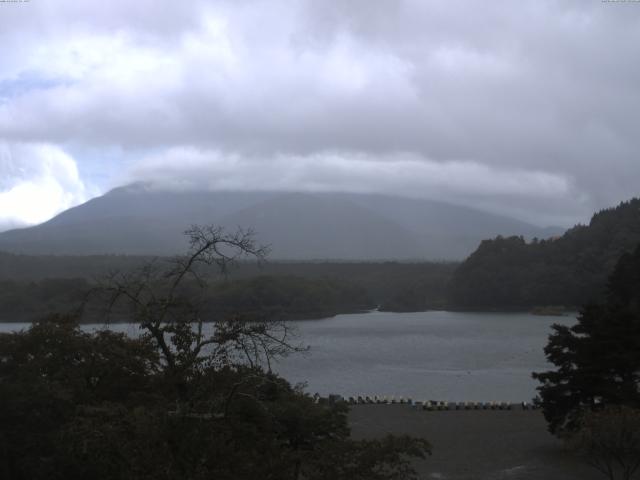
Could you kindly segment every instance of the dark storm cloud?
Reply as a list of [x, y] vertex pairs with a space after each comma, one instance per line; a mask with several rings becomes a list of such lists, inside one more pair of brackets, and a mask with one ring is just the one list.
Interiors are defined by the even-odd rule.
[[[250, 188], [373, 191], [438, 198], [481, 206], [541, 222], [572, 223], [596, 209], [638, 194], [640, 137], [637, 133], [640, 99], [640, 4], [592, 1], [446, 2], [360, 0], [345, 2], [288, 1], [192, 2], [36, 2], [0, 11], [0, 39], [17, 47], [0, 62], [0, 84], [13, 86], [0, 95], [0, 139], [7, 143], [47, 143], [62, 149], [121, 149], [138, 158], [117, 180], [145, 179], [215, 188]], [[31, 79], [16, 88], [20, 78]]]

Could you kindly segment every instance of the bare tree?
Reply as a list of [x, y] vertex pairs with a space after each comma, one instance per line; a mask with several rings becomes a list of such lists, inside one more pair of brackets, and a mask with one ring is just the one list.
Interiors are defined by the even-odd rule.
[[271, 371], [271, 359], [304, 349], [291, 343], [291, 331], [285, 322], [271, 319], [258, 321], [244, 319], [239, 315], [215, 319], [205, 319], [202, 315], [202, 307], [206, 299], [212, 272], [225, 275], [239, 259], [253, 258], [260, 262], [265, 260], [267, 248], [256, 244], [252, 230], [239, 230], [229, 235], [222, 227], [208, 226], [194, 226], [185, 232], [189, 239], [188, 254], [168, 260], [154, 260], [131, 272], [119, 272], [110, 274], [95, 291], [101, 293], [101, 301], [107, 300], [107, 313], [117, 312], [134, 322], [153, 340], [161, 354], [166, 374], [176, 378], [179, 391], [181, 382], [197, 372], [201, 365], [231, 366], [240, 363], [255, 367], [262, 366]]
[[640, 411], [629, 407], [621, 406], [612, 406], [599, 411], [590, 411], [584, 414], [581, 420], [581, 428], [569, 438], [569, 445], [583, 455], [587, 463], [612, 480], [622, 479], [631, 480], [640, 466]]

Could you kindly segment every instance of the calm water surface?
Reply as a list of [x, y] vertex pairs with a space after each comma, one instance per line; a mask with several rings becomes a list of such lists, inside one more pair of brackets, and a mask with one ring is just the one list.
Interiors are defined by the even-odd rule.
[[[307, 381], [309, 391], [323, 394], [338, 393], [346, 396], [369, 395], [403, 396], [421, 400], [429, 399], [455, 401], [529, 401], [535, 394], [536, 383], [531, 377], [531, 372], [548, 368], [543, 352], [552, 323], [573, 324], [576, 316], [560, 317], [544, 317], [521, 313], [430, 312], [394, 313], [375, 312], [342, 315], [322, 320], [290, 322], [296, 326], [298, 341], [311, 347], [309, 353], [294, 355], [278, 362], [273, 368], [293, 383]], [[20, 330], [29, 324], [0, 324], [0, 331]], [[137, 334], [136, 325], [111, 325], [116, 330]]]
[[374, 312], [357, 315], [342, 315], [320, 322], [297, 322], [301, 339], [311, 346], [310, 354], [301, 358], [290, 358], [280, 364], [278, 369], [285, 377], [294, 382], [307, 380], [310, 391], [324, 393], [334, 392], [346, 395], [384, 395], [409, 396], [419, 399], [438, 399], [452, 401], [519, 401], [531, 399], [535, 394], [536, 383], [531, 378], [531, 371], [549, 368], [543, 352], [552, 323], [573, 324], [576, 317], [544, 317], [527, 314], [438, 312], [418, 313], [392, 313]]

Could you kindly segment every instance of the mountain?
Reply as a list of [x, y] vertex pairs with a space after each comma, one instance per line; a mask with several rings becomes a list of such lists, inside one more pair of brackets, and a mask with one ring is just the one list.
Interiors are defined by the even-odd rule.
[[605, 290], [607, 278], [622, 255], [633, 251], [640, 243], [640, 199], [635, 198], [614, 208], [604, 210], [595, 214], [587, 226], [579, 225], [569, 230], [562, 237], [528, 243], [521, 237], [500, 237], [482, 242], [476, 251], [472, 254], [456, 269], [450, 285], [450, 302], [458, 308], [512, 308], [557, 305], [580, 306], [599, 299]]
[[135, 184], [115, 189], [82, 205], [73, 208], [38, 226], [0, 233], [0, 250], [14, 253], [37, 254], [118, 254], [163, 255], [183, 252], [187, 246], [182, 232], [192, 224], [220, 224], [233, 231], [236, 227], [253, 228], [257, 233], [257, 240], [272, 247], [271, 258], [297, 260], [310, 259], [365, 260], [396, 259], [460, 259], [469, 254], [483, 238], [500, 234], [512, 234], [542, 237], [556, 232], [505, 217], [473, 209], [434, 201], [410, 199], [371, 194], [321, 193], [162, 191], [143, 184]]

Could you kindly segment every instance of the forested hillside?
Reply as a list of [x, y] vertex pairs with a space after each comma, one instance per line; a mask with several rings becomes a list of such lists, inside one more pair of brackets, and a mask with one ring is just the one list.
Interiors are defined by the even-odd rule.
[[597, 299], [603, 294], [607, 278], [621, 255], [634, 249], [640, 242], [640, 199], [635, 198], [612, 208], [595, 213], [588, 226], [578, 225], [557, 238], [527, 242], [521, 237], [499, 237], [483, 241], [475, 252], [457, 268], [452, 279], [450, 290], [450, 303], [457, 308], [513, 308], [551, 305], [578, 306]]
[[[205, 321], [219, 320], [231, 315], [241, 315], [245, 318], [272, 319], [307, 319], [333, 316], [339, 313], [349, 313], [374, 308], [376, 304], [362, 287], [331, 279], [311, 279], [284, 275], [280, 276], [262, 276], [239, 280], [219, 280], [210, 285], [201, 308]], [[33, 321], [47, 316], [52, 312], [65, 314], [75, 312], [88, 297], [89, 302], [83, 320], [87, 322], [121, 321], [117, 311], [112, 312], [108, 318], [103, 310], [90, 308], [95, 301], [86, 295], [96, 285], [84, 279], [48, 279], [37, 282], [19, 282], [0, 279], [0, 322], [15, 321]]]

